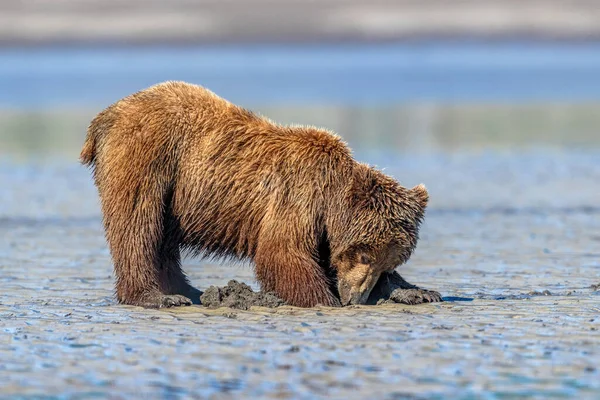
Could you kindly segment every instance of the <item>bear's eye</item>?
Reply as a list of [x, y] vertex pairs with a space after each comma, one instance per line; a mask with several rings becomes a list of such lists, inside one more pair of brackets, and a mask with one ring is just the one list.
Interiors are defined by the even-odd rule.
[[364, 254], [361, 254], [359, 258], [359, 262], [362, 264], [371, 264], [371, 259], [368, 255]]

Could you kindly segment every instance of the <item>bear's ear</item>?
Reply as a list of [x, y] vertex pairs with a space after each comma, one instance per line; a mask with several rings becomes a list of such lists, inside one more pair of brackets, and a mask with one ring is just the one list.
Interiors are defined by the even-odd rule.
[[413, 194], [418, 203], [421, 207], [423, 209], [427, 208], [429, 197], [428, 192], [426, 188], [423, 184], [419, 184], [410, 190]]
[[372, 169], [365, 165], [359, 164], [357, 168], [355, 168], [353, 177], [352, 194], [353, 203], [358, 206], [363, 207], [368, 207], [372, 206], [376, 203], [379, 192], [382, 190], [376, 175]]

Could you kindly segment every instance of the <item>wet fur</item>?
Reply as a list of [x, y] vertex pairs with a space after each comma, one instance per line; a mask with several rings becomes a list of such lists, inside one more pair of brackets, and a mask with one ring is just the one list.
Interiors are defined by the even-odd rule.
[[416, 246], [417, 232], [427, 201], [426, 189], [408, 190], [384, 174], [354, 160], [346, 143], [327, 130], [301, 126], [282, 126], [228, 102], [202, 87], [179, 82], [165, 82], [129, 96], [108, 107], [92, 120], [80, 159], [85, 165], [92, 166], [101, 201], [103, 220], [116, 274], [116, 295], [120, 303], [154, 307], [187, 304], [185, 297], [197, 299], [199, 292], [190, 285], [181, 267], [181, 250], [187, 250], [204, 257], [228, 257], [253, 260], [261, 289], [274, 292], [289, 304], [304, 307], [339, 304], [335, 287], [336, 267], [330, 260], [342, 257], [354, 246], [379, 245], [390, 239], [390, 231], [402, 242], [404, 262]]

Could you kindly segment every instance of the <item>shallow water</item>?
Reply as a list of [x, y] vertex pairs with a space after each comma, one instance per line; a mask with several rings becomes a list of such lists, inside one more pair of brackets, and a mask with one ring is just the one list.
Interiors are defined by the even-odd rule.
[[[112, 296], [113, 282], [110, 258], [103, 236], [96, 193], [87, 170], [75, 164], [0, 162], [0, 336], [0, 389], [3, 397], [89, 398], [93, 397], [214, 398], [412, 398], [598, 398], [600, 394], [600, 293], [590, 287], [600, 282], [600, 152], [549, 151], [539, 152], [503, 153], [471, 153], [379, 156], [370, 159], [408, 185], [426, 182], [432, 199], [416, 254], [399, 271], [409, 282], [440, 291], [449, 302], [415, 306], [392, 305], [338, 309], [210, 310], [194, 306], [168, 310], [150, 310], [116, 305]], [[245, 265], [220, 265], [191, 259], [184, 262], [192, 282], [202, 289], [236, 279], [254, 284], [251, 268]]]
[[0, 108], [47, 108], [107, 105], [119, 98], [164, 80], [184, 80], [204, 85], [234, 103], [256, 104], [275, 103], [308, 103], [385, 104], [410, 101], [534, 101], [538, 100], [587, 101], [600, 99], [600, 84], [597, 77], [600, 66], [600, 41], [568, 43], [545, 41], [450, 41], [436, 40], [381, 44], [252, 45], [115, 47], [32, 47], [0, 49]]

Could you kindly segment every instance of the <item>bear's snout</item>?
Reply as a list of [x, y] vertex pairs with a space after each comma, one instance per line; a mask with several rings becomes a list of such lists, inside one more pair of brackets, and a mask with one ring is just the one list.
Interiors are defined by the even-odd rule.
[[370, 266], [362, 264], [358, 264], [348, 272], [339, 274], [338, 279], [338, 291], [342, 306], [353, 305], [366, 304], [366, 303], [373, 288], [377, 282], [381, 273], [373, 269]]

